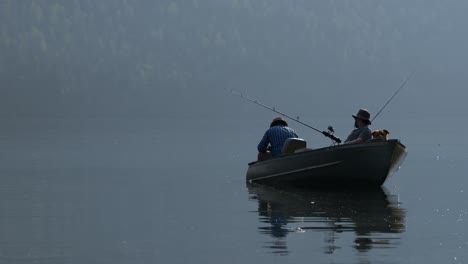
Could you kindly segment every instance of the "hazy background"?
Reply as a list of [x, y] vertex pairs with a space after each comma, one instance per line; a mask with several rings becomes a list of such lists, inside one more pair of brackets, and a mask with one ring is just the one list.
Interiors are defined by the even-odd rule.
[[[403, 1], [221, 0], [166, 1], [141, 0], [0, 0], [0, 263], [248, 263], [298, 263], [314, 259], [321, 263], [466, 263], [468, 243], [465, 221], [468, 211], [466, 135], [468, 131], [466, 92], [468, 2], [424, 0]], [[386, 182], [384, 191], [359, 195], [316, 193], [310, 196], [246, 188], [245, 177], [248, 162], [256, 158], [256, 145], [275, 114], [229, 93], [232, 88], [322, 130], [332, 123], [341, 139], [354, 127], [351, 114], [366, 106], [374, 116], [414, 69], [414, 76], [374, 122], [372, 128], [385, 128], [408, 147], [408, 155], [400, 171]], [[330, 145], [329, 139], [305, 127], [289, 122], [312, 148]]]
[[353, 113], [360, 107], [366, 107], [375, 114], [412, 71], [416, 71], [406, 91], [393, 101], [386, 115], [396, 117], [403, 115], [415, 118], [430, 116], [446, 117], [463, 116], [467, 108], [464, 103], [466, 93], [463, 86], [468, 78], [464, 72], [468, 63], [466, 24], [467, 1], [349, 1], [213, 0], [173, 1], [123, 0], [101, 1], [81, 0], [59, 1], [26, 1], [2, 0], [0, 5], [0, 115], [4, 117], [169, 117], [248, 118], [256, 114], [223, 89], [234, 89], [283, 110], [310, 120], [320, 117], [332, 119]]

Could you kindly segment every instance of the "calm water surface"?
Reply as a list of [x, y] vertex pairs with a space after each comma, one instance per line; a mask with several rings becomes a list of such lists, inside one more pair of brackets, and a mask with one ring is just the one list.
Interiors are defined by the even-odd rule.
[[[9, 119], [4, 121], [0, 135], [1, 174], [0, 197], [0, 263], [299, 263], [303, 262], [326, 263], [468, 263], [468, 216], [467, 143], [465, 139], [454, 138], [450, 127], [434, 127], [433, 121], [420, 120], [414, 128], [414, 120], [390, 121], [385, 125], [408, 146], [409, 153], [400, 171], [381, 188], [367, 191], [315, 191], [279, 190], [245, 183], [246, 164], [255, 157], [255, 146], [264, 128], [257, 125], [240, 126], [238, 122], [227, 122], [207, 120], [135, 119]], [[310, 131], [297, 129], [312, 144], [325, 146], [329, 143]], [[348, 126], [337, 131], [345, 138]], [[468, 124], [465, 119], [456, 123]]]

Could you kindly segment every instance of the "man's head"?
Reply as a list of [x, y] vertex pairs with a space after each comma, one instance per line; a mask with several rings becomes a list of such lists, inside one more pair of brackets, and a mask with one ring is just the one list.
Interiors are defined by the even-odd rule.
[[270, 126], [271, 127], [279, 125], [286, 126], [288, 126], [287, 122], [282, 118], [280, 117], [276, 117], [278, 118], [274, 118], [271, 123]]
[[357, 114], [356, 115], [352, 115], [355, 120], [355, 127], [360, 127], [364, 125], [370, 125], [371, 123], [370, 118], [370, 114], [368, 110], [366, 109], [359, 109]]

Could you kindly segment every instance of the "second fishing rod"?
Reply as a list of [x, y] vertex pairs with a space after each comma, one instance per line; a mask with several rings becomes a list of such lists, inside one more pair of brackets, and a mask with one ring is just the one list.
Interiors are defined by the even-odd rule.
[[330, 126], [328, 127], [328, 131], [322, 131], [305, 123], [301, 121], [297, 118], [294, 118], [284, 113], [277, 110], [273, 107], [270, 107], [264, 104], [250, 98], [240, 93], [230, 90], [230, 92], [240, 97], [245, 100], [249, 101], [267, 109], [268, 109], [278, 114], [290, 119], [316, 131], [329, 138], [334, 142], [338, 144], [342, 142], [341, 139], [333, 135], [334, 131], [334, 129]]

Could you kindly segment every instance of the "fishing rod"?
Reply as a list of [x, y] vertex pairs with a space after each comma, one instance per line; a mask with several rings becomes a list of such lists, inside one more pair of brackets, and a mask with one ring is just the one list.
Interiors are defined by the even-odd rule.
[[333, 135], [334, 130], [330, 125], [328, 128], [329, 132], [325, 131], [322, 131], [307, 124], [299, 120], [299, 118], [294, 118], [288, 115], [277, 110], [273, 107], [270, 107], [264, 104], [250, 98], [240, 93], [230, 90], [230, 92], [240, 97], [245, 100], [249, 101], [267, 109], [272, 111], [301, 124], [316, 131], [329, 138], [333, 141], [337, 143], [341, 143], [341, 139]]
[[414, 69], [409, 76], [406, 79], [396, 92], [395, 92], [385, 104], [377, 113], [371, 120], [372, 123], [374, 120], [390, 102], [396, 95], [396, 94], [400, 92], [401, 88], [402, 89], [412, 76], [414, 72]]

